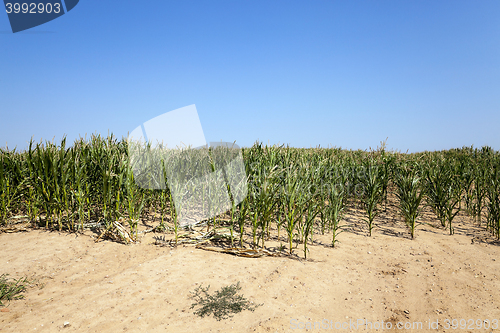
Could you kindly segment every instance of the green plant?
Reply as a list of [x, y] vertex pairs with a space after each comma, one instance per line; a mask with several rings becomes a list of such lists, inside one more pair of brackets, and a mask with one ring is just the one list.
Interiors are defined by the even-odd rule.
[[374, 218], [379, 214], [378, 206], [383, 198], [383, 179], [379, 168], [369, 157], [363, 162], [364, 170], [360, 178], [360, 181], [363, 187], [364, 192], [361, 200], [368, 218], [363, 220], [368, 224], [369, 234], [371, 237], [374, 224]]
[[301, 231], [303, 236], [304, 254], [304, 258], [307, 258], [307, 253], [308, 249], [307, 247], [309, 234], [312, 238], [312, 231], [314, 224], [314, 220], [319, 212], [319, 208], [313, 201], [311, 197], [307, 202], [307, 206], [305, 210], [307, 212], [304, 216], [305, 220], [303, 221]]
[[337, 237], [340, 233], [345, 230], [340, 227], [340, 222], [343, 218], [346, 206], [346, 197], [345, 186], [346, 178], [340, 175], [341, 176], [337, 176], [329, 186], [328, 191], [328, 204], [326, 207], [326, 214], [329, 225], [330, 230], [332, 233], [332, 247], [335, 247], [336, 242], [338, 242]]
[[461, 186], [461, 176], [458, 165], [452, 158], [446, 159], [446, 156], [441, 156], [427, 165], [426, 176], [426, 190], [427, 202], [433, 209], [440, 221], [443, 227], [449, 227], [450, 234], [455, 233], [452, 224], [454, 218], [459, 212], [461, 208], [462, 194], [463, 190]]
[[239, 209], [238, 210], [238, 215], [237, 219], [239, 231], [239, 243], [241, 248], [243, 248], [243, 240], [244, 230], [246, 218], [249, 212], [249, 199], [247, 196], [243, 201], [238, 204]]
[[[462, 202], [474, 223], [481, 225], [482, 216], [486, 217], [486, 229], [500, 236], [500, 153], [489, 147], [478, 149], [465, 147], [451, 150], [408, 154], [386, 151], [384, 142], [377, 151], [345, 150], [338, 148], [297, 148], [278, 146], [265, 146], [258, 142], [249, 148], [217, 147], [212, 150], [198, 149], [182, 150], [159, 147], [153, 149], [148, 145], [135, 146], [126, 140], [117, 141], [112, 135], [107, 137], [92, 135], [90, 140], [79, 139], [70, 147], [64, 139], [59, 143], [31, 143], [26, 151], [11, 151], [0, 148], [0, 226], [9, 223], [9, 218], [16, 215], [27, 215], [34, 225], [73, 231], [82, 230], [88, 222], [106, 223], [107, 232], [118, 233], [117, 219], [128, 221], [133, 238], [137, 237], [139, 219], [150, 216], [158, 223], [156, 230], [163, 230], [177, 235], [192, 215], [210, 220], [207, 226], [225, 224], [231, 232], [231, 244], [233, 244], [233, 232], [240, 235], [240, 246], [243, 246], [245, 233], [254, 234], [254, 246], [267, 244], [271, 230], [277, 230], [279, 243], [284, 229], [287, 234], [287, 246], [292, 254], [294, 239], [299, 243], [312, 242], [314, 232], [331, 232], [332, 245], [336, 244], [338, 234], [346, 229], [340, 227], [340, 222], [347, 209], [356, 208], [361, 204], [366, 212], [368, 227], [372, 231], [380, 206], [394, 195], [399, 193], [400, 209], [407, 210], [410, 231], [421, 191], [411, 181], [412, 175], [398, 187], [396, 177], [405, 166], [413, 166], [424, 191], [425, 202], [432, 208], [443, 227], [448, 227], [453, 234], [452, 222]], [[217, 173], [216, 181], [202, 181], [201, 176]], [[235, 158], [243, 158], [244, 168], [232, 162]], [[223, 218], [230, 209], [230, 221]], [[313, 218], [315, 211], [319, 211], [318, 218]], [[159, 169], [160, 163], [169, 167]], [[229, 193], [229, 200], [222, 194]], [[226, 189], [218, 184], [227, 184]]]
[[[129, 217], [128, 220], [131, 232], [135, 239], [137, 239], [137, 233], [138, 221], [141, 214], [144, 208], [145, 194], [141, 192], [139, 188], [135, 184], [134, 175], [131, 169], [129, 169], [127, 175], [126, 181], [125, 181], [127, 192], [127, 199], [126, 197], [127, 205], [127, 209]], [[177, 240], [177, 233], [176, 235], [176, 242]]]
[[8, 178], [4, 173], [3, 160], [0, 160], [0, 224], [6, 224], [6, 218], [9, 213], [11, 203], [14, 197], [13, 192], [11, 188], [11, 183]]
[[475, 216], [479, 227], [481, 224], [481, 217], [483, 209], [484, 208], [487, 194], [487, 187], [488, 179], [486, 162], [488, 161], [487, 154], [489, 154], [489, 150], [484, 148], [480, 151], [475, 150], [475, 169], [473, 175], [473, 196], [475, 200], [473, 201], [472, 208], [473, 213]]
[[396, 195], [399, 200], [399, 207], [401, 212], [410, 231], [413, 240], [414, 236], [416, 225], [416, 221], [420, 214], [421, 210], [420, 205], [424, 192], [422, 188], [421, 180], [415, 168], [408, 166], [401, 166], [398, 171], [395, 178], [395, 182], [397, 189]]
[[277, 192], [281, 189], [277, 183], [276, 170], [276, 166], [271, 169], [269, 173], [261, 173], [256, 189], [257, 195], [256, 200], [258, 203], [257, 209], [258, 215], [258, 223], [261, 228], [261, 234], [262, 248], [264, 247], [266, 232], [269, 237], [269, 229], [273, 212], [278, 201], [276, 200]]
[[452, 222], [456, 215], [460, 212], [461, 206], [461, 190], [456, 184], [452, 183], [448, 189], [448, 196], [445, 207], [445, 215], [448, 224], [450, 235], [454, 233], [454, 229], [452, 225]]
[[204, 288], [201, 285], [192, 292], [189, 298], [196, 301], [191, 305], [190, 310], [198, 306], [201, 307], [193, 313], [203, 318], [212, 314], [218, 321], [232, 317], [233, 317], [232, 313], [238, 313], [244, 310], [254, 311], [257, 307], [263, 305], [261, 304], [252, 306], [251, 303], [242, 296], [236, 293], [242, 289], [238, 283], [223, 287], [213, 295], [209, 295], [208, 291], [210, 287]]
[[304, 196], [301, 190], [302, 185], [300, 180], [297, 175], [289, 175], [286, 180], [285, 187], [284, 185], [282, 198], [283, 202], [285, 221], [285, 229], [288, 235], [289, 249], [290, 254], [294, 253], [292, 248], [294, 235], [295, 230], [302, 217], [302, 211], [303, 207], [302, 204], [304, 200]]
[[500, 240], [500, 173], [499, 171], [500, 165], [494, 165], [491, 171], [490, 181], [488, 185], [487, 196], [488, 200], [487, 211], [488, 226], [491, 232], [495, 233]]
[[426, 199], [428, 206], [430, 206], [440, 221], [443, 228], [446, 227], [446, 221], [445, 208], [447, 204], [448, 198], [447, 186], [449, 183], [449, 178], [444, 169], [441, 165], [434, 162], [427, 164], [425, 172], [426, 181], [425, 185]]
[[20, 278], [17, 280], [9, 281], [8, 277], [7, 279], [8, 274], [2, 274], [0, 277], [0, 306], [4, 306], [1, 300], [8, 300], [6, 301], [21, 299], [24, 297], [22, 294], [26, 289], [28, 282], [27, 278]]

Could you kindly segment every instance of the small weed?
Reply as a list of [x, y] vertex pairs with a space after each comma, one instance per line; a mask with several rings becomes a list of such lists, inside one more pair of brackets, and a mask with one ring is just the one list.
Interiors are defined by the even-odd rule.
[[9, 281], [6, 274], [2, 274], [0, 277], [0, 306], [4, 306], [1, 300], [9, 300], [7, 301], [21, 299], [24, 297], [21, 293], [26, 290], [26, 284], [28, 284], [27, 278], [20, 278], [17, 280]]
[[249, 301], [242, 296], [236, 294], [241, 288], [238, 281], [238, 283], [223, 287], [213, 295], [209, 295], [208, 291], [210, 287], [204, 288], [201, 285], [192, 292], [191, 299], [195, 299], [195, 303], [191, 305], [190, 310], [197, 306], [202, 306], [198, 309], [194, 313], [202, 318], [207, 315], [213, 314], [218, 321], [232, 317], [231, 313], [238, 313], [244, 310], [254, 311], [257, 307], [263, 304], [252, 306]]

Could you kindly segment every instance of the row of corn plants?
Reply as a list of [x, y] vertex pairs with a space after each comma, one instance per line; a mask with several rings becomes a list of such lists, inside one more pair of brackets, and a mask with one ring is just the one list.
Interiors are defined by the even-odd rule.
[[[440, 226], [453, 234], [455, 217], [464, 211], [475, 224], [485, 228], [500, 238], [500, 154], [489, 147], [478, 148], [466, 147], [444, 151], [404, 154], [380, 148], [374, 151], [344, 150], [337, 148], [320, 148], [302, 149], [285, 146], [266, 146], [258, 142], [253, 147], [237, 150], [220, 147], [183, 151], [150, 150], [150, 154], [131, 155], [131, 145], [125, 140], [94, 135], [89, 140], [79, 139], [69, 146], [64, 138], [60, 143], [31, 143], [26, 151], [0, 150], [0, 223], [4, 224], [14, 215], [26, 214], [35, 226], [80, 232], [89, 221], [100, 223], [109, 231], [114, 231], [114, 221], [126, 220], [132, 235], [137, 238], [139, 220], [148, 217], [157, 222], [156, 231], [173, 231], [176, 241], [180, 229], [187, 223], [186, 216], [195, 216], [206, 221], [207, 228], [227, 227], [230, 231], [231, 245], [265, 247], [267, 241], [273, 239], [284, 243], [290, 254], [301, 244], [305, 258], [317, 234], [331, 233], [331, 245], [335, 246], [347, 226], [345, 218], [350, 209], [362, 210], [367, 232], [370, 237], [376, 229], [381, 211], [387, 210], [389, 200], [396, 200], [398, 210], [413, 239], [421, 222], [421, 211], [426, 205], [433, 211]], [[242, 153], [245, 169], [226, 163], [238, 156], [235, 152]], [[226, 184], [223, 192], [215, 185]]]

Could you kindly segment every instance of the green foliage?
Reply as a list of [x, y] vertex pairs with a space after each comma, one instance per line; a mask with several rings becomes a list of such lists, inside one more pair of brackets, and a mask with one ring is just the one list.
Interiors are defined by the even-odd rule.
[[326, 214], [327, 220], [329, 224], [329, 228], [332, 233], [332, 248], [338, 242], [337, 237], [343, 230], [340, 225], [340, 223], [344, 215], [346, 206], [345, 180], [339, 177], [329, 186], [328, 191], [328, 204], [326, 207]]
[[378, 205], [379, 205], [383, 198], [383, 182], [384, 182], [382, 170], [374, 163], [372, 159], [368, 158], [363, 161], [363, 167], [360, 177], [360, 182], [362, 186], [363, 192], [361, 200], [362, 203], [367, 215], [367, 219], [364, 219], [368, 226], [370, 237], [374, 226], [374, 219], [379, 213]]
[[426, 169], [426, 195], [427, 203], [433, 210], [440, 221], [442, 226], [446, 228], [446, 216], [445, 211], [447, 204], [450, 199], [451, 176], [441, 163], [432, 162], [432, 164], [429, 164]]
[[395, 182], [397, 189], [396, 195], [399, 200], [399, 207], [402, 214], [409, 229], [410, 229], [411, 237], [414, 238], [417, 218], [418, 218], [421, 212], [420, 204], [422, 200], [424, 192], [422, 186], [421, 179], [416, 168], [409, 166], [401, 166], [395, 178]]
[[448, 226], [450, 234], [453, 234], [454, 230], [452, 226], [452, 222], [454, 218], [460, 211], [462, 196], [462, 189], [460, 185], [461, 176], [458, 172], [457, 165], [447, 162], [443, 159], [438, 159], [438, 160], [431, 162], [428, 166], [426, 174], [426, 191], [428, 203], [433, 209], [440, 221], [443, 227]]
[[2, 274], [0, 277], [0, 306], [4, 306], [3, 301], [7, 300], [8, 301], [21, 299], [25, 297], [21, 294], [26, 290], [26, 286], [28, 283], [27, 278], [20, 278], [16, 280], [11, 281], [7, 278], [8, 274]]
[[305, 201], [306, 201], [304, 193], [302, 190], [302, 181], [297, 174], [290, 174], [286, 177], [285, 184], [282, 190], [283, 192], [281, 197], [283, 201], [284, 214], [285, 220], [285, 229], [288, 235], [289, 251], [291, 255], [293, 252], [293, 241], [297, 227], [297, 226], [301, 219]]
[[[387, 209], [387, 198], [394, 194], [398, 195], [401, 213], [413, 234], [423, 201], [431, 207], [443, 227], [448, 227], [452, 234], [454, 217], [462, 210], [462, 204], [469, 215], [489, 231], [500, 236], [500, 175], [500, 154], [489, 147], [476, 148], [466, 147], [444, 151], [405, 154], [385, 150], [384, 144], [377, 151], [345, 150], [338, 148], [294, 148], [287, 146], [269, 146], [257, 142], [253, 147], [234, 150], [219, 147], [208, 151], [193, 150], [189, 153], [170, 151], [167, 159], [160, 150], [136, 159], [129, 158], [129, 149], [133, 149], [126, 140], [92, 135], [89, 140], [79, 139], [69, 147], [64, 139], [58, 144], [51, 142], [31, 143], [26, 151], [10, 151], [0, 149], [0, 226], [4, 226], [13, 215], [27, 215], [34, 226], [77, 232], [82, 230], [87, 221], [107, 226], [109, 232], [118, 232], [115, 221], [124, 220], [128, 222], [132, 236], [137, 237], [138, 222], [147, 216], [160, 225], [153, 230], [174, 233], [177, 240], [184, 221], [185, 212], [200, 212], [200, 216], [211, 216], [207, 229], [216, 224], [224, 224], [231, 232], [231, 245], [233, 245], [233, 229], [239, 236], [239, 247], [245, 247], [245, 235], [253, 235], [253, 246], [266, 246], [272, 230], [277, 230], [279, 243], [286, 242], [290, 255], [298, 244], [303, 243], [305, 256], [316, 232], [331, 232], [332, 245], [339, 241], [337, 237], [345, 228], [344, 215], [348, 208], [362, 206], [366, 212], [365, 219], [371, 235], [384, 201]], [[227, 189], [208, 184], [205, 188], [194, 191], [193, 181], [206, 173], [223, 170], [218, 174], [227, 185]], [[222, 190], [229, 193], [229, 214], [220, 209], [222, 203], [203, 200]], [[230, 170], [237, 164], [226, 165], [238, 152], [243, 156], [244, 170]], [[147, 165], [149, 160], [166, 166], [161, 172], [155, 168], [134, 168], [135, 164]], [[156, 190], [142, 189], [137, 183], [152, 184]], [[165, 184], [164, 179], [179, 179], [182, 181]], [[137, 147], [139, 153], [149, 147]], [[247, 181], [238, 183], [243, 175]], [[189, 202], [182, 207], [177, 202]]]
[[488, 222], [488, 227], [500, 240], [500, 169], [500, 165], [494, 165], [492, 168], [490, 181], [487, 185], [487, 192], [488, 206], [487, 204], [488, 212], [487, 216]]
[[263, 305], [261, 304], [252, 306], [251, 303], [242, 296], [237, 294], [241, 289], [239, 282], [238, 283], [223, 287], [212, 295], [208, 293], [210, 286], [204, 289], [201, 285], [195, 289], [195, 291], [191, 293], [190, 298], [196, 301], [191, 305], [190, 309], [197, 307], [201, 307], [193, 313], [203, 318], [212, 314], [218, 321], [232, 317], [233, 317], [232, 313], [238, 313], [244, 310], [254, 311], [257, 307]]

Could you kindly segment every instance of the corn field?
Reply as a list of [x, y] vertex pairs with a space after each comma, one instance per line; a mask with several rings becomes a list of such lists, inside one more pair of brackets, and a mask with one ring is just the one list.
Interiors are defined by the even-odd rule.
[[[400, 214], [413, 239], [421, 222], [421, 210], [426, 206], [431, 208], [440, 227], [445, 228], [450, 234], [454, 234], [454, 219], [459, 212], [465, 212], [470, 218], [470, 223], [485, 228], [500, 239], [500, 154], [489, 147], [478, 148], [466, 147], [444, 151], [405, 154], [385, 150], [384, 145], [375, 151], [347, 150], [336, 148], [319, 148], [303, 149], [281, 146], [265, 146], [258, 142], [251, 147], [241, 149], [248, 184], [240, 194], [230, 189], [230, 210], [206, 219], [207, 228], [226, 227], [231, 231], [231, 246], [264, 248], [267, 240], [274, 237], [284, 242], [290, 255], [300, 246], [306, 258], [315, 234], [331, 234], [331, 247], [336, 245], [342, 232], [346, 231], [345, 214], [349, 208], [356, 207], [363, 210], [367, 236], [376, 231], [378, 214], [386, 208], [389, 200], [394, 196]], [[11, 151], [0, 148], [0, 226], [6, 226], [12, 216], [26, 215], [33, 227], [80, 232], [92, 222], [103, 227], [108, 232], [116, 232], [115, 221], [122, 221], [130, 230], [131, 235], [137, 238], [139, 220], [147, 218], [154, 220], [154, 232], [173, 232], [176, 238], [180, 227], [179, 214], [182, 208], [174, 205], [175, 184], [158, 185], [152, 189], [140, 188], [132, 169], [127, 141], [95, 135], [88, 140], [80, 139], [68, 146], [65, 138], [59, 144], [31, 142], [27, 151]], [[206, 157], [213, 173], [221, 166], [214, 153]], [[157, 182], [155, 175], [148, 175], [147, 180]], [[209, 189], [202, 195], [211, 195]]]

